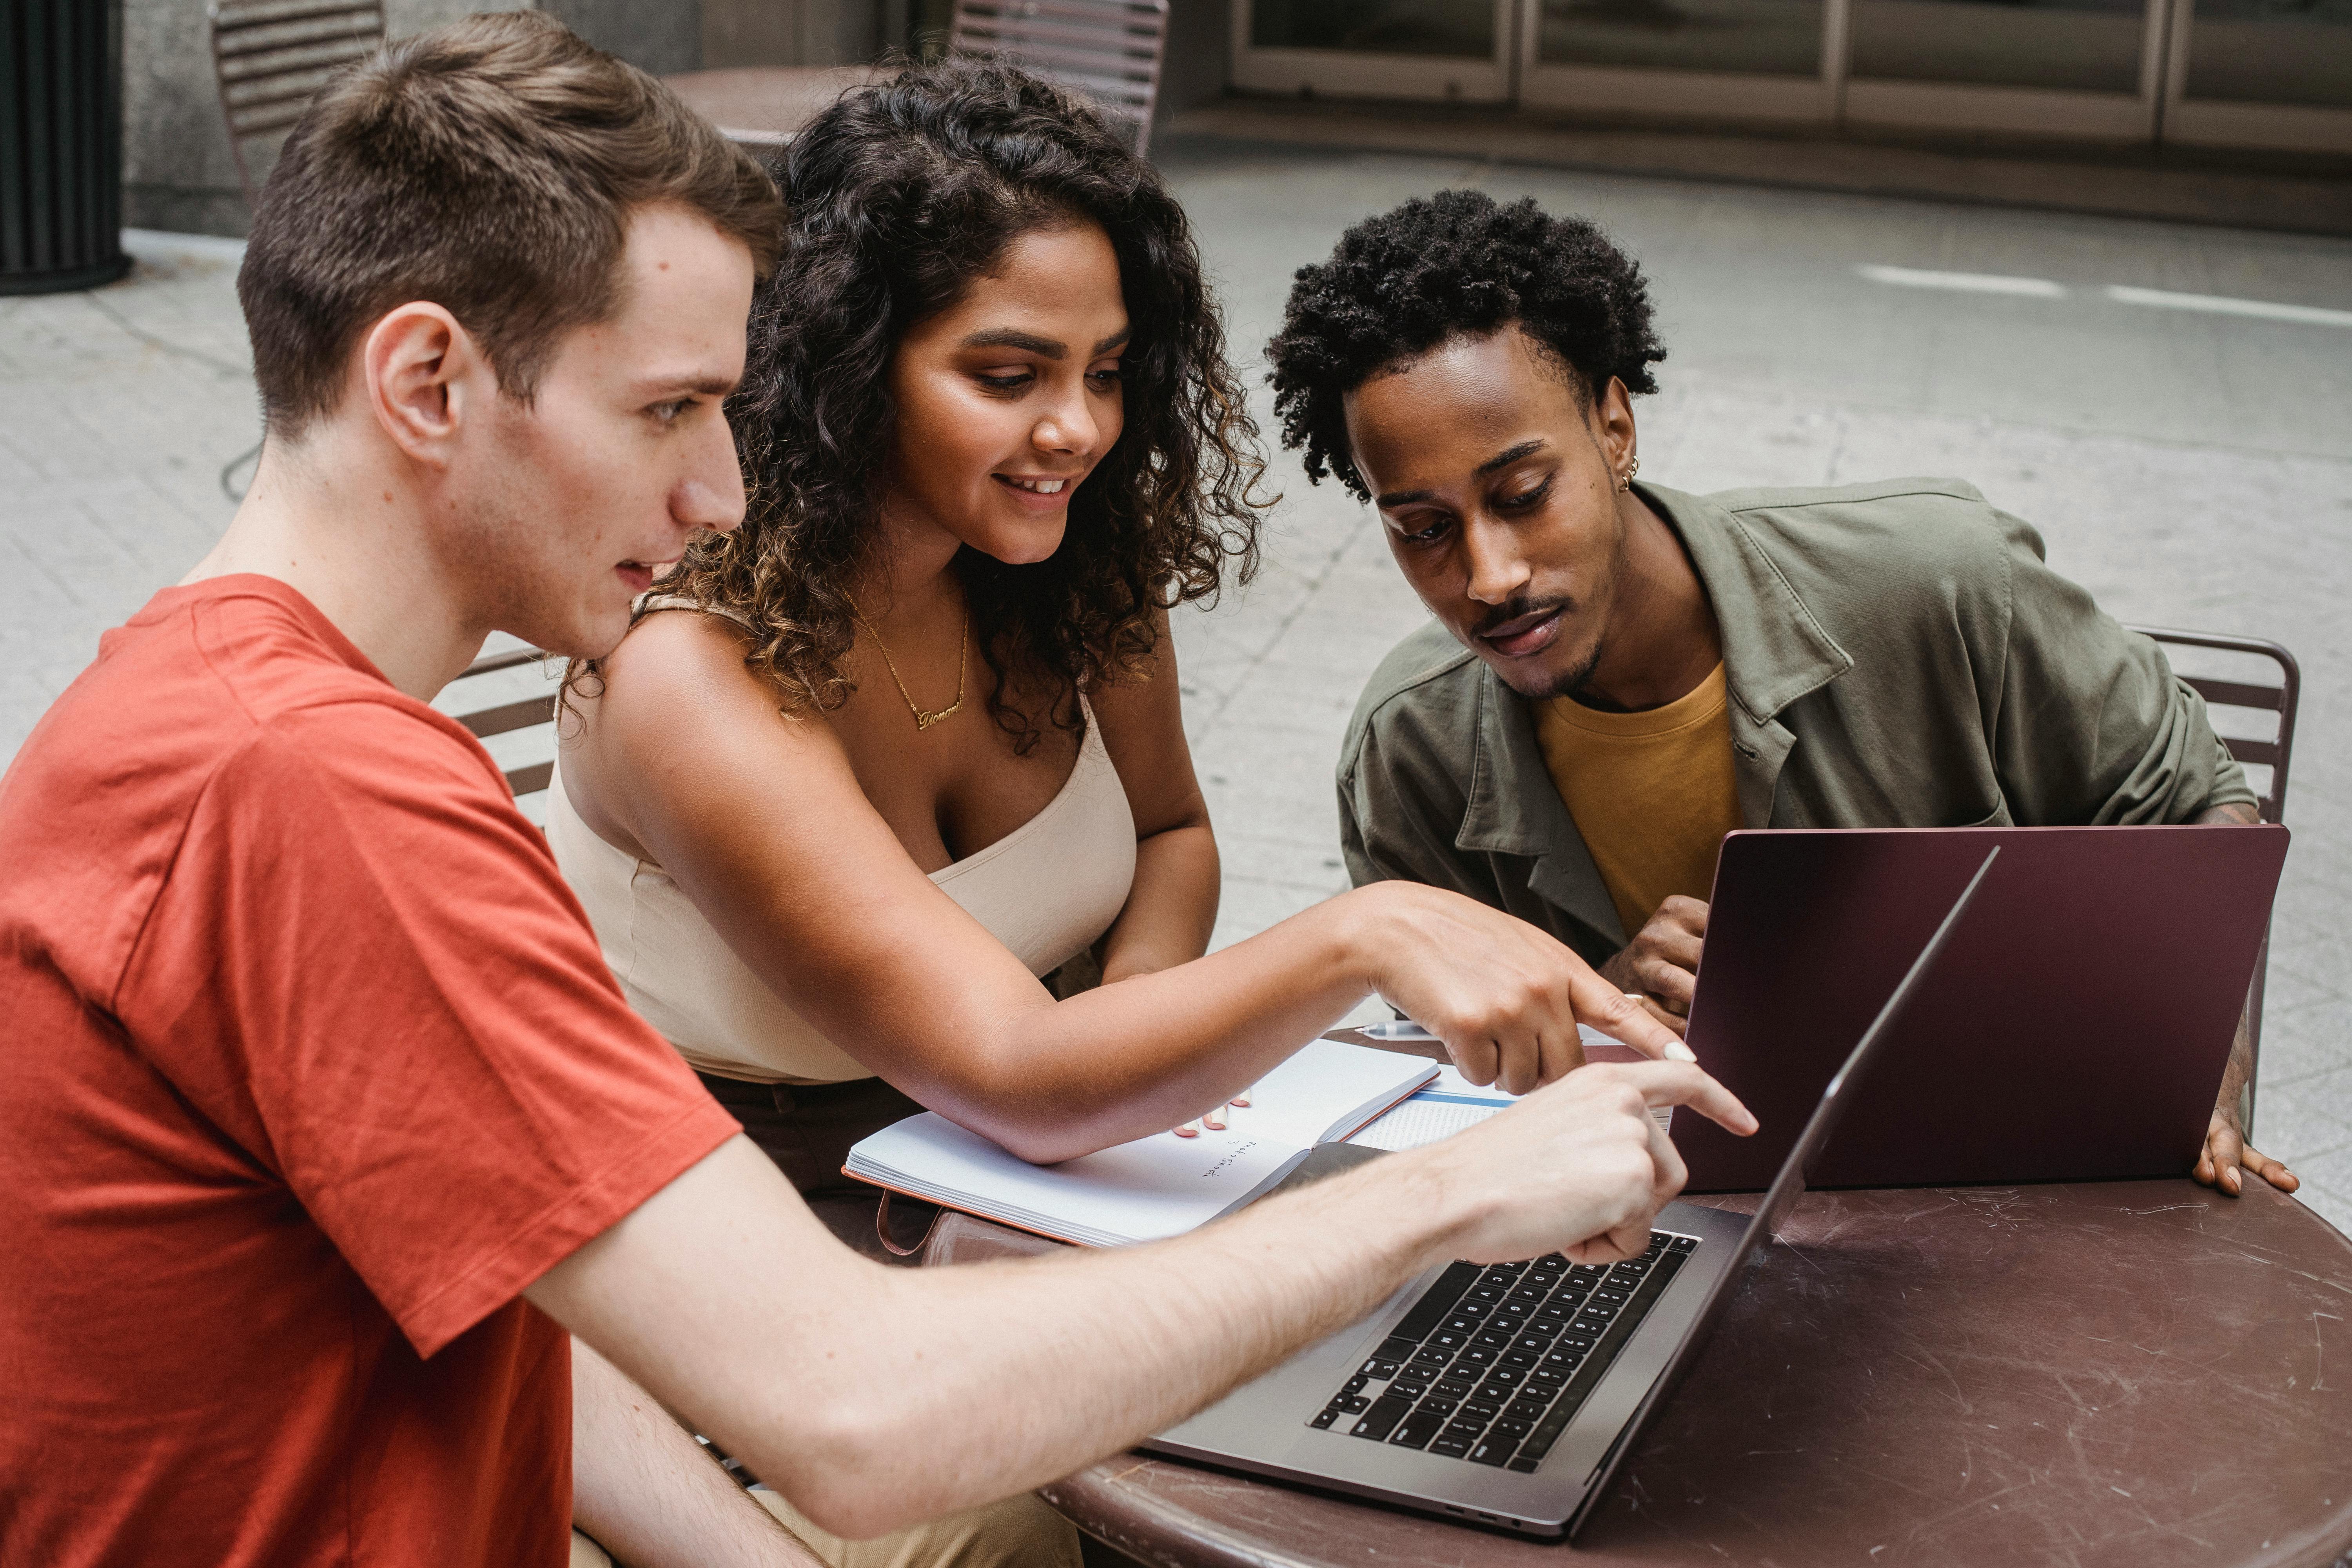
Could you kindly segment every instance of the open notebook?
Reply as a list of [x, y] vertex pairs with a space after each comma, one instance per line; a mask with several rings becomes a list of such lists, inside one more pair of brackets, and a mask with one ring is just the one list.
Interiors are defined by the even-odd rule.
[[1228, 1129], [1186, 1139], [1167, 1131], [1050, 1166], [1032, 1165], [934, 1112], [909, 1117], [858, 1142], [850, 1152], [844, 1173], [886, 1188], [1053, 1237], [1091, 1246], [1118, 1246], [1175, 1236], [1244, 1206], [1278, 1184], [1318, 1144], [1346, 1139], [1436, 1077], [1438, 1064], [1397, 1053], [1316, 1039], [1259, 1080], [1248, 1107], [1230, 1110]]

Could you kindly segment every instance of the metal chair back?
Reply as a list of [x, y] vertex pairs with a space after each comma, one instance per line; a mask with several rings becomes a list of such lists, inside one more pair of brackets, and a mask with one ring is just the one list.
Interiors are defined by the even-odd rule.
[[[478, 709], [465, 709], [466, 681], [540, 662], [547, 656], [534, 648], [522, 648], [480, 657], [450, 686], [458, 705], [451, 715], [481, 741], [553, 724], [559, 694], [551, 690], [520, 700], [506, 700]], [[552, 760], [532, 762], [502, 770], [520, 805], [549, 789], [553, 767]]]
[[[2270, 738], [2227, 738], [2224, 743], [2238, 763], [2268, 767], [2267, 788], [2256, 801], [2261, 821], [2283, 823], [2301, 684], [2299, 667], [2292, 653], [2281, 644], [2265, 639], [2148, 626], [2133, 626], [2160, 645], [2216, 650], [2263, 659], [2276, 669], [2276, 684], [2265, 679], [2248, 681], [2185, 674], [2178, 676], [2210, 706], [2274, 716]], [[2247, 1005], [2248, 1035], [2254, 1062], [2258, 1067], [2269, 940], [2267, 930], [2258, 955]], [[2255, 1082], [2250, 1072], [2242, 1111], [2250, 1137], [2253, 1127]]]
[[1136, 154], [1145, 156], [1160, 84], [1168, 19], [1168, 0], [955, 0], [950, 44], [951, 52], [1003, 58], [1086, 93], [1110, 117], [1133, 126]]
[[210, 0], [206, 9], [216, 81], [233, 154], [247, 204], [255, 202], [278, 148], [321, 86], [340, 68], [365, 57], [384, 39], [385, 26], [380, 0]]

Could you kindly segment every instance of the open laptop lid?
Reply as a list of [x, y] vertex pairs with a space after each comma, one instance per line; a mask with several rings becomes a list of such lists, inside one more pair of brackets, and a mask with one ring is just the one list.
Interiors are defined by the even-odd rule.
[[1747, 1261], [1777, 1229], [1805, 1188], [1807, 1168], [1828, 1141], [1853, 1099], [1850, 1090], [1945, 947], [2000, 852], [1997, 846], [1991, 849], [1868, 1027], [1822, 1091], [1814, 1110], [1763, 1200], [1669, 1360], [1620, 1433], [1568, 1527], [1571, 1539], [1582, 1527], [1604, 1496], [1638, 1435], [1698, 1354], [1739, 1282]]
[[1704, 1068], [1757, 1112], [1765, 1130], [1745, 1140], [1689, 1114], [1675, 1117], [1675, 1140], [1690, 1171], [1686, 1193], [1767, 1190], [1831, 1076], [1937, 928], [1936, 890], [1961, 888], [1994, 845], [2000, 866], [1891, 1031], [1894, 1037], [1833, 1142], [1806, 1173], [1811, 1189], [2177, 1177], [2196, 1163], [2257, 960], [2290, 837], [2284, 826], [2150, 826], [1745, 830], [1727, 836], [1719, 857], [1687, 1042]]

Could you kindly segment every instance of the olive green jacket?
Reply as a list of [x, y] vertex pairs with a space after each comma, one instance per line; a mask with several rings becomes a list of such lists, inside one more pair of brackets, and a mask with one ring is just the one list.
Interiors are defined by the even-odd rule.
[[[2211, 805], [2255, 798], [2210, 723], [2202, 700], [2175, 677], [2158, 646], [2099, 612], [2087, 593], [2049, 570], [2039, 533], [1958, 480], [1913, 479], [1829, 489], [1749, 489], [1701, 498], [1645, 485], [1639, 493], [1678, 533], [1715, 609], [1727, 667], [1730, 731], [1742, 818], [1747, 826], [1806, 827], [2125, 824], [2187, 821]], [[1356, 709], [1337, 769], [1343, 848], [1354, 883], [1402, 879], [1454, 889], [1543, 927], [1597, 965], [1628, 940], [1607, 891], [1540, 755], [1529, 705], [1434, 622], [1400, 642], [1375, 671]]]

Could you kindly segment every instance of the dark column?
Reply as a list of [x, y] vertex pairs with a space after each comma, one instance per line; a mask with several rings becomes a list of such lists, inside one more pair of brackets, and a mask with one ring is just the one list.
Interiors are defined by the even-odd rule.
[[131, 265], [121, 246], [121, 33], [120, 0], [11, 0], [0, 9], [0, 293], [32, 293], [89, 288], [121, 277]]

